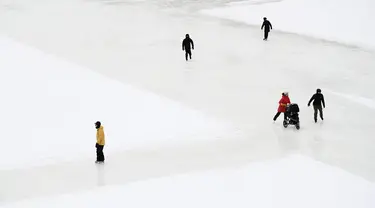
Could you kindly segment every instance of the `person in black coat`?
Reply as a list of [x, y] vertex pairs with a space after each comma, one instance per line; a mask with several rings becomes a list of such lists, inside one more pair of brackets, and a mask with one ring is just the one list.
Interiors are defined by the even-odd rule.
[[325, 120], [323, 119], [323, 115], [322, 104], [324, 109], [325, 107], [325, 103], [323, 94], [321, 93], [321, 89], [317, 89], [316, 92], [311, 98], [308, 103], [308, 105], [309, 107], [312, 101], [313, 101], [314, 114], [314, 118], [315, 124], [317, 121], [317, 116], [318, 110], [320, 115], [321, 120]]
[[189, 37], [189, 34], [186, 34], [186, 36], [182, 43], [182, 50], [185, 51], [185, 58], [187, 62], [188, 58], [189, 55], [190, 60], [192, 55], [191, 51], [191, 47], [194, 51], [194, 44], [193, 40]]
[[266, 17], [264, 17], [263, 20], [264, 20], [261, 28], [262, 31], [264, 27], [264, 39], [262, 40], [267, 40], [268, 38], [268, 34], [270, 31], [271, 29], [272, 31], [272, 24], [268, 21]]

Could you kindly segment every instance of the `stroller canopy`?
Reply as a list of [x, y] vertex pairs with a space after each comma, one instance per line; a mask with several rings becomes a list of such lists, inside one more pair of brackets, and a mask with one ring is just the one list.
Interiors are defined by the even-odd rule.
[[292, 104], [288, 105], [286, 111], [289, 112], [294, 113], [298, 113], [299, 112], [299, 108], [298, 104], [294, 103], [290, 103]]

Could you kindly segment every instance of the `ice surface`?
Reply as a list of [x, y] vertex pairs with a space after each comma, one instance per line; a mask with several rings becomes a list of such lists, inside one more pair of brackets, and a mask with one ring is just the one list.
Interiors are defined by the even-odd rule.
[[0, 162], [0, 170], [70, 160], [80, 157], [95, 160], [94, 152], [96, 130], [93, 123], [99, 119], [103, 124], [107, 139], [106, 152], [111, 152], [156, 146], [161, 143], [170, 145], [198, 140], [222, 139], [237, 133], [229, 123], [210, 118], [199, 112], [188, 108], [178, 103], [106, 78], [94, 72], [63, 61], [34, 49], [16, 43], [10, 39], [0, 38], [0, 54], [3, 59], [0, 63], [0, 67], [3, 74], [0, 78], [0, 87], [3, 100], [0, 105], [3, 111], [0, 123], [3, 129], [1, 143], [7, 147], [0, 152], [0, 158], [9, 158]]
[[[204, 13], [218, 17], [246, 23], [261, 27], [263, 17], [267, 17], [273, 25], [274, 31], [279, 31], [288, 32], [320, 38], [331, 41], [340, 42], [350, 45], [359, 46], [368, 49], [375, 50], [375, 26], [372, 22], [375, 17], [375, 2], [367, 0], [303, 0], [250, 0], [241, 2], [228, 3], [226, 7], [222, 7], [201, 11]], [[270, 36], [275, 36], [272, 31]]]
[[375, 206], [375, 184], [369, 182], [340, 170], [312, 160], [306, 157], [296, 155], [292, 155], [282, 159], [264, 161], [234, 168], [217, 169], [203, 172], [178, 175], [133, 183], [123, 186], [108, 186], [87, 191], [61, 195], [49, 198], [38, 198], [19, 202], [3, 207], [7, 208], [30, 207], [44, 208], [51, 207], [88, 207], [92, 208], [101, 207], [163, 207], [167, 208], [178, 207], [184, 208], [195, 207], [199, 208], [212, 207], [222, 208], [227, 207], [243, 208], [247, 207], [270, 208], [298, 208], [303, 207], [308, 208], [325, 207], [329, 208], [333, 207], [348, 208], [356, 207], [361, 208], [370, 208]]
[[[1, 141], [6, 150], [0, 154], [8, 159], [0, 162], [0, 201], [10, 206], [18, 200], [38, 198], [42, 200], [62, 194], [72, 199], [91, 190], [86, 199], [65, 202], [79, 207], [97, 194], [119, 196], [150, 202], [161, 188], [177, 175], [184, 174], [186, 180], [161, 193], [168, 198], [158, 197], [160, 204], [188, 201], [192, 204], [215, 198], [214, 203], [225, 205], [241, 197], [249, 199], [247, 190], [264, 193], [262, 200], [269, 192], [258, 182], [250, 186], [237, 175], [228, 174], [225, 184], [235, 186], [232, 193], [225, 191], [224, 186], [209, 187], [220, 183], [221, 172], [217, 168], [231, 169], [257, 162], [257, 168], [237, 169], [239, 174], [249, 175], [269, 185], [270, 178], [260, 166], [268, 159], [279, 159], [294, 153], [309, 158], [288, 163], [272, 163], [267, 173], [281, 173], [272, 182], [277, 185], [277, 191], [293, 186], [299, 191], [291, 190], [294, 201], [286, 196], [287, 192], [279, 191], [274, 201], [281, 205], [300, 205], [297, 194], [310, 191], [299, 183], [316, 191], [299, 197], [313, 203], [322, 202], [320, 207], [332, 207], [332, 203], [370, 207], [374, 204], [368, 196], [373, 194], [372, 184], [375, 180], [375, 169], [374, 112], [373, 105], [375, 98], [373, 88], [375, 56], [372, 52], [288, 33], [273, 32], [269, 42], [264, 42], [259, 28], [210, 17], [172, 6], [192, 2], [154, 1], [147, 2], [125, 1], [33, 1], [18, 0], [6, 2], [0, 13], [0, 34], [18, 42], [2, 39], [1, 92], [4, 97], [1, 125], [5, 136]], [[289, 91], [292, 101], [300, 104], [302, 128], [299, 132], [292, 127], [283, 129], [280, 118], [274, 125], [272, 121], [280, 95], [283, 90]], [[92, 123], [98, 119], [103, 120], [108, 137], [106, 150], [107, 164], [98, 167], [93, 164], [95, 133]], [[317, 87], [321, 87], [326, 98], [325, 121], [314, 124], [312, 117], [312, 109], [305, 106]], [[186, 33], [190, 33], [196, 44], [192, 61], [185, 62], [180, 42]], [[138, 194], [133, 190], [123, 191], [132, 183], [140, 185]], [[23, 206], [42, 206], [43, 202], [24, 201]], [[210, 174], [201, 175], [199, 180], [191, 173], [210, 170]], [[342, 190], [328, 199], [326, 190]], [[165, 177], [152, 188], [154, 178]], [[184, 191], [185, 185], [193, 185], [187, 195]], [[119, 189], [111, 191], [109, 185], [120, 185]], [[213, 195], [194, 195], [206, 190]], [[155, 195], [144, 195], [148, 187]], [[147, 205], [129, 200], [135, 206]], [[256, 174], [268, 176], [261, 180]], [[248, 203], [260, 202], [254, 199]], [[112, 198], [102, 198], [108, 202]], [[319, 161], [318, 165], [310, 159]]]

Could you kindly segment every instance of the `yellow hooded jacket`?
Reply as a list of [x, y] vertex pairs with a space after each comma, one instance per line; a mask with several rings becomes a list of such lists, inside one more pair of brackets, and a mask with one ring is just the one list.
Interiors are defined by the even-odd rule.
[[104, 147], [105, 143], [105, 136], [103, 128], [103, 126], [100, 126], [97, 130], [97, 136], [96, 134], [97, 142], [99, 145], [103, 145]]

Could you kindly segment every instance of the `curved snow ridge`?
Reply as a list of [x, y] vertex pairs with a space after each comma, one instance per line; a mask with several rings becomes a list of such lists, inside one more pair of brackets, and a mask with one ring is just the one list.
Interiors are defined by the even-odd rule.
[[346, 94], [325, 89], [325, 91], [337, 96], [347, 99], [351, 101], [362, 105], [372, 109], [375, 109], [375, 100], [368, 98], [363, 97], [354, 95]]

